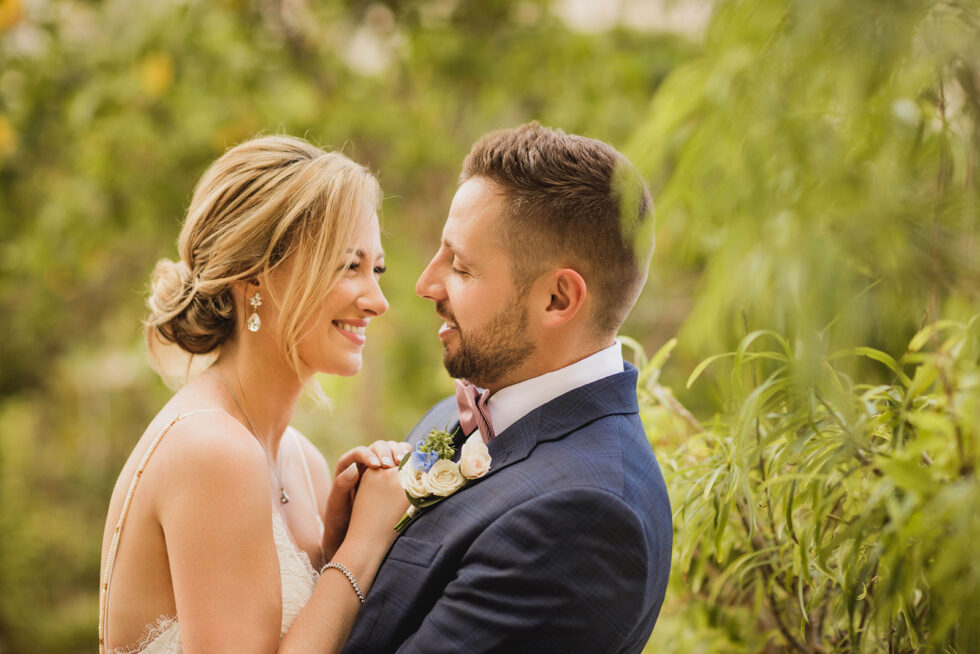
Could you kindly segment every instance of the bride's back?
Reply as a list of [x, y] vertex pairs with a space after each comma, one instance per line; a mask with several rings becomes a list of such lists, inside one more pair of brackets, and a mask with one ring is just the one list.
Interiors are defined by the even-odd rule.
[[[214, 532], [206, 517], [213, 511], [264, 515], [265, 520], [244, 518], [243, 522], [271, 525], [271, 508], [268, 492], [251, 494], [229, 503], [196, 512], [199, 524], [180, 518], [189, 503], [212, 504], [209, 489], [221, 484], [222, 478], [253, 479], [258, 490], [267, 489], [265, 459], [258, 443], [228, 414], [184, 399], [194, 389], [184, 389], [156, 416], [138, 442], [120, 474], [112, 494], [105, 529], [102, 556], [102, 569], [112, 574], [102, 583], [111, 584], [106, 593], [106, 623], [112, 625], [105, 635], [108, 650], [138, 643], [160, 619], [177, 615], [170, 549], [183, 549], [188, 542]], [[274, 590], [276, 553], [270, 528], [239, 537], [266, 542], [267, 587]], [[205, 536], [205, 545], [214, 551], [201, 553], [204, 557], [222, 557], [221, 541]], [[273, 591], [266, 604], [275, 608], [279, 601]], [[114, 541], [116, 545], [109, 570], [106, 566]], [[117, 525], [121, 529], [117, 540], [113, 538]]]
[[[141, 477], [137, 492], [133, 494], [124, 525], [126, 533], [120, 533], [119, 544], [113, 565], [112, 594], [107, 596], [109, 621], [113, 626], [107, 648], [114, 648], [140, 641], [148, 624], [155, 623], [162, 616], [176, 615], [176, 610], [164, 536], [154, 509], [160, 484], [153, 479], [167, 476], [163, 461], [158, 457], [146, 478]], [[153, 439], [170, 422], [161, 413], [144, 432], [119, 475], [112, 494], [105, 527], [100, 570], [105, 570], [114, 531], [119, 519], [132, 480]]]

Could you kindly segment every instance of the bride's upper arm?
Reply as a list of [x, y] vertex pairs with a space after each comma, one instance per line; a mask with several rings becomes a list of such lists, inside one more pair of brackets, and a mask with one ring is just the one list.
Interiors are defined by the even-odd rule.
[[183, 648], [186, 653], [221, 651], [252, 652], [275, 652], [279, 637], [281, 617], [281, 590], [278, 561], [272, 531], [272, 517], [267, 462], [260, 444], [241, 425], [228, 416], [215, 415], [175, 426], [180, 428], [166, 448], [168, 477], [157, 496], [158, 514], [166, 543]]

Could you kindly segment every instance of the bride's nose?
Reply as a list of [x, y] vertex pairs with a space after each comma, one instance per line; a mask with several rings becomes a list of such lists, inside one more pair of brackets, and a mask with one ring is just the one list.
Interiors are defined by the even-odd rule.
[[365, 290], [357, 299], [355, 304], [359, 310], [368, 315], [379, 316], [385, 313], [388, 309], [389, 305], [381, 289], [377, 279], [373, 279]]

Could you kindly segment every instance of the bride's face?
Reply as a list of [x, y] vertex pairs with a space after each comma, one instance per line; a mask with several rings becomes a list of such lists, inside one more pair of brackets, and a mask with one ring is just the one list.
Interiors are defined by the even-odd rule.
[[372, 212], [363, 222], [351, 249], [347, 252], [340, 278], [320, 304], [312, 328], [299, 344], [299, 354], [304, 364], [314, 371], [346, 376], [357, 374], [363, 363], [362, 355], [367, 339], [369, 323], [389, 309], [378, 282], [385, 269], [385, 256], [381, 246], [381, 232], [378, 226], [378, 215]]
[[[311, 319], [312, 323], [298, 344], [298, 353], [305, 366], [312, 371], [347, 376], [357, 374], [363, 365], [362, 352], [367, 340], [370, 321], [388, 311], [388, 304], [379, 286], [379, 279], [384, 270], [384, 253], [381, 245], [378, 216], [373, 212], [365, 218], [350, 250], [346, 253], [340, 277], [333, 289], [323, 298]], [[304, 271], [292, 271], [296, 274], [304, 274]]]

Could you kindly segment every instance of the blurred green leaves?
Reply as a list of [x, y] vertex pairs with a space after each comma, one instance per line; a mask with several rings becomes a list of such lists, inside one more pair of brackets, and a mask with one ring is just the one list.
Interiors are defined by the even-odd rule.
[[659, 241], [653, 267], [659, 289], [694, 287], [691, 312], [682, 317], [673, 367], [646, 375], [673, 384], [689, 381], [683, 398], [713, 419], [692, 422], [665, 391], [641, 394], [643, 418], [667, 475], [676, 517], [672, 589], [653, 643], [681, 642], [681, 651], [737, 652], [753, 651], [973, 651], [980, 647], [980, 580], [977, 569], [980, 432], [978, 204], [980, 149], [980, 6], [973, 0], [941, 2], [719, 1], [700, 56], [679, 67], [663, 84], [627, 150], [657, 185]]
[[668, 282], [683, 284], [685, 274], [698, 275], [698, 293], [680, 338], [684, 352], [730, 349], [748, 329], [767, 328], [791, 335], [824, 330], [840, 345], [870, 344], [895, 352], [919, 325], [949, 314], [963, 319], [977, 310], [980, 244], [977, 231], [979, 42], [977, 2], [970, 0], [943, 2], [733, 0], [718, 3], [701, 55], [674, 72], [654, 98], [647, 122], [636, 132], [628, 151], [656, 184], [663, 256], [656, 257]]
[[[803, 385], [794, 376], [810, 367], [784, 348], [766, 349], [759, 333], [748, 336], [730, 359], [715, 359], [711, 366], [726, 368], [733, 380], [730, 406], [705, 427], [685, 422], [675, 406], [641, 393], [642, 415], [650, 433], [663, 433], [670, 419], [676, 427], [657, 450], [667, 474], [675, 515], [674, 599], [667, 607], [666, 630], [683, 628], [706, 614], [709, 628], [687, 638], [712, 651], [849, 651], [853, 652], [974, 651], [980, 641], [980, 573], [975, 564], [980, 558], [980, 486], [976, 473], [980, 458], [980, 316], [967, 322], [928, 326], [916, 336], [900, 362], [867, 347], [830, 354]], [[864, 383], [835, 370], [835, 361], [848, 356], [865, 356], [894, 372], [891, 384]], [[671, 618], [671, 609], [680, 611], [681, 618]]]

